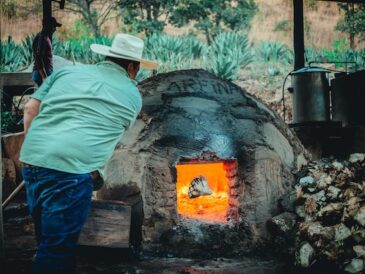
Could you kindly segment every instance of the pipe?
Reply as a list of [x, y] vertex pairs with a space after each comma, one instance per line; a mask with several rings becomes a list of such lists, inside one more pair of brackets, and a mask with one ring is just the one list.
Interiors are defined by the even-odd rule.
[[294, 69], [297, 70], [304, 67], [305, 66], [304, 49], [304, 27], [303, 0], [293, 0], [294, 14], [294, 53], [295, 57], [294, 62]]

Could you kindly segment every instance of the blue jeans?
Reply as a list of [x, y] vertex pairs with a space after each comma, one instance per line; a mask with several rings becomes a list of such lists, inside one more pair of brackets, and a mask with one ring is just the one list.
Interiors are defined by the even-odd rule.
[[[32, 74], [32, 79], [38, 86], [39, 87], [43, 82], [42, 78], [39, 72], [37, 71], [33, 71]], [[48, 70], [46, 71], [47, 75], [48, 76], [52, 74], [53, 70]]]
[[35, 166], [29, 166], [22, 169], [26, 190], [28, 206], [35, 223], [36, 236], [38, 249], [32, 269], [32, 273], [45, 274], [75, 273], [76, 267], [76, 248], [80, 232], [87, 218], [91, 201], [93, 185], [93, 181], [90, 174], [72, 174]]

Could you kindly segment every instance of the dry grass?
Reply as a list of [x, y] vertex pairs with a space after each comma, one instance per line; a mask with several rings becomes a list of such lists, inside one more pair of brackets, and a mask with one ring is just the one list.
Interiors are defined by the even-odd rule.
[[[253, 44], [258, 44], [262, 41], [270, 40], [282, 42], [292, 47], [292, 25], [293, 15], [292, 4], [292, 0], [256, 0], [260, 11], [254, 18], [252, 27], [249, 34], [250, 40]], [[306, 45], [318, 48], [330, 48], [335, 41], [346, 37], [344, 35], [334, 30], [336, 23], [342, 16], [338, 8], [336, 3], [322, 2], [317, 2], [315, 9], [311, 8], [306, 5], [305, 13], [306, 23]], [[38, 32], [41, 27], [42, 14], [33, 14], [26, 19], [19, 18], [8, 20], [2, 16], [1, 29], [1, 39], [5, 39], [10, 35], [18, 42], [25, 36], [29, 34]], [[65, 11], [58, 10], [54, 12], [54, 16], [60, 20], [63, 25], [59, 32], [64, 32], [73, 28], [75, 20], [79, 19], [79, 16]], [[103, 32], [107, 35], [112, 35], [120, 31], [121, 22], [111, 19], [105, 26]], [[176, 35], [180, 35], [188, 33], [192, 25], [182, 28], [176, 28], [170, 25], [165, 28], [166, 33]], [[274, 31], [276, 25], [284, 20], [288, 20], [288, 31]], [[365, 43], [360, 43], [357, 48], [363, 47]], [[199, 35], [199, 38], [205, 39], [203, 35]]]
[[[255, 45], [262, 41], [269, 40], [278, 41], [286, 44], [292, 46], [293, 34], [292, 36], [293, 20], [293, 11], [292, 0], [256, 0], [259, 7], [260, 11], [255, 17], [253, 21], [253, 25], [250, 32], [250, 39]], [[336, 22], [343, 16], [338, 8], [336, 3], [318, 2], [317, 3], [315, 8], [310, 8], [307, 4], [305, 7], [305, 21], [306, 43], [309, 46], [320, 48], [327, 47], [327, 48], [331, 47], [334, 41], [344, 38], [346, 37], [335, 30]], [[274, 30], [278, 23], [282, 22], [284, 20], [289, 20], [289, 31], [274, 31]]]

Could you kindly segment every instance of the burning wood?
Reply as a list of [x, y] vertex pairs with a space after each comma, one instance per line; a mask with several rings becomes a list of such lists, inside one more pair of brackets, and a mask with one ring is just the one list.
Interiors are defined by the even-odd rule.
[[197, 176], [199, 177], [195, 177], [191, 182], [189, 187], [188, 196], [190, 199], [202, 196], [207, 196], [212, 194], [212, 190], [209, 188], [207, 180], [204, 176]]

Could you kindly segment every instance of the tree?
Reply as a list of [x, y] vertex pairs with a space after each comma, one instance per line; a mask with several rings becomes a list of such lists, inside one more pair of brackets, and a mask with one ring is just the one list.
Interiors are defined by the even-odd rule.
[[361, 39], [365, 40], [365, 4], [359, 4], [350, 3], [346, 4], [339, 4], [340, 8], [344, 10], [345, 14], [343, 19], [338, 22], [336, 29], [340, 31], [348, 34], [350, 42], [350, 46], [353, 50], [355, 47], [355, 39], [358, 35]]
[[73, 12], [82, 15], [83, 21], [89, 26], [95, 37], [100, 36], [101, 32], [101, 28], [104, 23], [110, 18], [111, 12], [117, 7], [117, 2], [113, 0], [101, 1], [103, 0], [67, 0], [66, 2], [65, 9]]
[[144, 31], [148, 35], [157, 32], [162, 32], [167, 22], [179, 27], [184, 26], [191, 22], [195, 22], [194, 26], [198, 30], [202, 30], [206, 36], [208, 43], [212, 41], [213, 37], [218, 34], [221, 30], [228, 30], [248, 29], [250, 22], [257, 10], [257, 7], [254, 0], [161, 0], [119, 0], [120, 11], [125, 24], [131, 26], [135, 31], [140, 32]]
[[162, 32], [165, 26], [170, 13], [174, 6], [179, 0], [119, 0], [118, 4], [120, 8], [120, 13], [122, 17], [125, 24], [131, 26], [135, 32], [142, 32], [144, 31], [147, 36], [153, 33], [158, 32]]
[[223, 30], [240, 30], [249, 28], [250, 23], [257, 10], [257, 6], [254, 0], [238, 0], [234, 1], [228, 0], [180, 0], [174, 8], [169, 19], [169, 22], [180, 27], [185, 25], [191, 22], [195, 22], [194, 27], [199, 30], [203, 31], [209, 44], [218, 33]]

